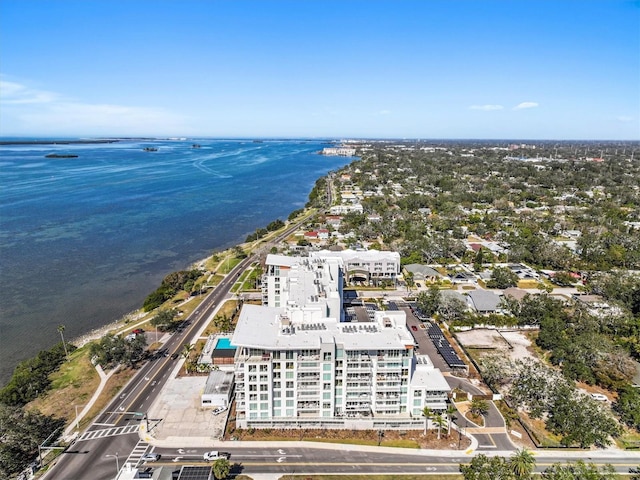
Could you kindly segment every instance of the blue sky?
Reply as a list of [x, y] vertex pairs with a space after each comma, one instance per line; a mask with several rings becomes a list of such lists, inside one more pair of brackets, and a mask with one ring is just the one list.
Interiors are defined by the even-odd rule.
[[4, 136], [97, 136], [326, 137], [577, 139], [640, 139], [640, 1], [612, 0], [388, 1], [366, 0], [313, 1], [97, 0], [1, 0], [0, 13], [0, 134]]

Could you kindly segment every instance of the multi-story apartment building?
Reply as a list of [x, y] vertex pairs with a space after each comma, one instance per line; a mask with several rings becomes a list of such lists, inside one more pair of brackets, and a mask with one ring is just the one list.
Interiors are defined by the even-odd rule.
[[414, 340], [406, 325], [406, 317], [404, 311], [377, 311], [372, 322], [360, 323], [342, 322], [341, 262], [334, 258], [298, 258], [287, 260], [280, 256], [272, 256], [267, 260], [266, 277], [270, 289], [280, 284], [280, 300], [269, 292], [264, 306], [244, 304], [232, 340], [237, 348], [235, 362], [236, 424], [240, 427], [362, 428], [419, 428], [425, 422], [421, 412], [426, 405], [435, 410], [444, 409], [450, 388], [439, 370], [435, 369], [427, 357], [415, 355]]
[[396, 252], [372, 250], [362, 251], [348, 249], [336, 252], [327, 250], [310, 253], [313, 258], [338, 258], [342, 259], [344, 271], [345, 279], [348, 283], [359, 282], [368, 284], [377, 285], [382, 281], [392, 282], [394, 286], [400, 273], [400, 255]]
[[343, 320], [342, 299], [343, 276], [342, 261], [337, 257], [319, 258], [293, 257], [269, 254], [265, 263], [265, 272], [262, 278], [262, 304], [271, 307], [287, 307], [298, 309], [317, 320], [327, 317]]

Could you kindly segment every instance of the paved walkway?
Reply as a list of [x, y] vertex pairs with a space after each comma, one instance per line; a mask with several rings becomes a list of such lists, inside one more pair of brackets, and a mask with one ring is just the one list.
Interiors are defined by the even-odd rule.
[[101, 394], [109, 379], [118, 369], [117, 367], [109, 371], [109, 373], [105, 373], [100, 365], [95, 365], [95, 368], [100, 377], [100, 383], [93, 395], [84, 407], [81, 412], [78, 413], [77, 417], [65, 430], [63, 435], [64, 441], [70, 441], [76, 436], [78, 432], [73, 432], [78, 426], [80, 421], [91, 409]]

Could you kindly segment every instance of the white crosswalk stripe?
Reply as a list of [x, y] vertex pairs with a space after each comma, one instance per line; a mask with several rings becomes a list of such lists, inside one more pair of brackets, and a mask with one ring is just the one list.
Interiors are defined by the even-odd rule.
[[149, 444], [141, 440], [136, 444], [136, 445], [127, 459], [124, 464], [129, 463], [133, 465], [138, 465], [142, 456], [146, 453], [149, 446]]
[[129, 434], [137, 432], [139, 429], [139, 425], [128, 425], [130, 426], [108, 428], [104, 429], [88, 431], [83, 433], [76, 441], [82, 441], [113, 436]]

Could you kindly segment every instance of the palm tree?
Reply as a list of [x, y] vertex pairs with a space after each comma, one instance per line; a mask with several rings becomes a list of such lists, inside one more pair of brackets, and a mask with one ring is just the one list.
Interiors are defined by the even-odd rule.
[[434, 422], [438, 428], [437, 438], [440, 439], [441, 430], [444, 426], [446, 422], [446, 421], [442, 413], [438, 413], [434, 415]]
[[215, 461], [212, 466], [212, 471], [213, 475], [216, 480], [221, 480], [226, 479], [230, 472], [230, 463], [226, 458], [222, 458]]
[[66, 358], [68, 359], [68, 352], [65, 341], [63, 333], [65, 329], [65, 327], [63, 324], [59, 324], [57, 328], [58, 333], [60, 333]]
[[486, 400], [480, 399], [474, 399], [471, 401], [470, 412], [475, 416], [485, 415], [489, 410], [489, 406]]
[[449, 404], [445, 412], [448, 419], [448, 429], [447, 436], [451, 435], [450, 434], [451, 428], [452, 423], [457, 419], [456, 412], [457, 414], [457, 409], [455, 405]]
[[433, 410], [429, 407], [425, 406], [422, 411], [422, 416], [425, 418], [425, 422], [424, 435], [428, 434], [427, 433], [428, 425], [429, 420], [433, 418], [434, 414]]
[[190, 364], [189, 356], [195, 347], [193, 344], [184, 344], [181, 352], [181, 356], [185, 359], [185, 371], [189, 372], [188, 364]]
[[531, 478], [531, 475], [535, 466], [535, 459], [530, 451], [525, 448], [523, 448], [516, 451], [510, 458], [510, 467], [517, 479], [527, 479]]

